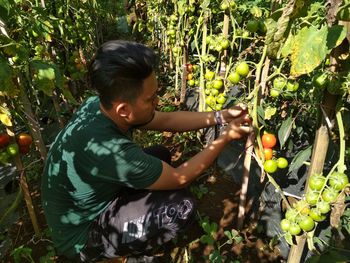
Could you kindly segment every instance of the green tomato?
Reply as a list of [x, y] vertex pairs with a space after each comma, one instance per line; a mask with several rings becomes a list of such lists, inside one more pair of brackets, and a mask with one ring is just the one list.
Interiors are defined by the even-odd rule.
[[208, 96], [207, 96], [205, 100], [206, 104], [212, 107], [215, 105], [216, 101], [215, 97], [211, 95], [210, 95]]
[[215, 96], [219, 94], [219, 90], [213, 88], [212, 90], [211, 88], [210, 94], [214, 96]]
[[222, 2], [220, 6], [220, 9], [224, 11], [228, 9], [229, 7], [228, 3], [226, 2]]
[[15, 143], [11, 143], [13, 144], [9, 144], [6, 149], [7, 153], [11, 156], [16, 156], [19, 152], [19, 148], [17, 144]]
[[288, 209], [285, 214], [285, 218], [291, 222], [295, 222], [296, 218], [298, 215], [298, 211], [295, 209], [291, 209], [293, 208], [289, 209]]
[[264, 162], [264, 170], [268, 173], [273, 173], [277, 171], [278, 165], [277, 167], [277, 162], [274, 160], [271, 159]]
[[309, 191], [306, 195], [306, 199], [307, 203], [309, 203], [311, 205], [315, 205], [318, 201], [319, 196], [319, 192], [313, 191]]
[[249, 67], [247, 63], [245, 62], [240, 62], [236, 67], [236, 71], [240, 76], [245, 77], [249, 74]]
[[205, 74], [205, 79], [208, 80], [212, 80], [214, 78], [215, 74], [215, 72], [211, 71], [207, 71]]
[[331, 207], [329, 203], [324, 201], [321, 201], [317, 203], [316, 206], [319, 211], [324, 214], [328, 213], [331, 209]]
[[343, 190], [345, 187], [349, 182], [349, 180], [346, 174], [337, 172], [335, 172], [330, 175], [330, 177], [329, 182], [328, 182], [331, 187], [336, 190]]
[[190, 87], [191, 85], [191, 87], [195, 85], [195, 80], [192, 79], [187, 82]]
[[289, 233], [292, 235], [299, 235], [301, 233], [301, 229], [299, 225], [295, 223], [291, 223], [290, 227], [289, 228]]
[[277, 164], [278, 168], [283, 169], [287, 168], [288, 166], [288, 162], [286, 158], [282, 157], [281, 157], [277, 159]]
[[281, 219], [280, 226], [282, 230], [282, 231], [287, 232], [289, 229], [291, 224], [289, 220], [287, 219], [283, 219], [282, 221]]
[[317, 222], [321, 222], [321, 221], [325, 220], [326, 216], [321, 213], [319, 209], [315, 208], [312, 208], [309, 213], [309, 215], [313, 220]]
[[218, 111], [222, 110], [223, 105], [221, 104], [216, 104], [215, 106], [215, 110]]
[[301, 216], [299, 223], [298, 223], [301, 229], [307, 232], [311, 231], [315, 226], [314, 220], [309, 216]]
[[218, 102], [216, 103], [223, 105], [226, 101], [226, 97], [223, 95], [219, 95], [216, 101]]
[[287, 84], [287, 80], [284, 78], [280, 76], [275, 78], [274, 77], [273, 84], [274, 89], [279, 90], [281, 91], [286, 85]]
[[287, 90], [291, 92], [293, 92], [297, 91], [299, 87], [299, 83], [297, 82], [292, 82], [288, 81], [287, 84]]
[[270, 95], [272, 98], [276, 98], [280, 95], [280, 91], [276, 89], [272, 88], [271, 90], [270, 88]]
[[9, 162], [9, 158], [11, 157], [7, 151], [1, 151], [0, 154], [0, 162], [4, 164], [8, 164]]
[[322, 197], [323, 201], [330, 203], [331, 203], [335, 202], [339, 194], [338, 191], [332, 188], [327, 188], [325, 189], [324, 189], [322, 193]]
[[314, 86], [318, 88], [324, 88], [328, 83], [328, 74], [325, 72], [321, 73], [320, 73], [314, 76], [313, 81]]
[[228, 80], [233, 84], [238, 84], [240, 81], [240, 75], [235, 71], [231, 72], [228, 76]]
[[319, 191], [323, 188], [326, 181], [326, 178], [323, 176], [319, 174], [314, 174], [310, 176], [308, 183], [308, 185], [310, 189], [315, 191]]
[[259, 21], [255, 20], [251, 20], [249, 21], [248, 21], [246, 25], [246, 29], [250, 32], [253, 33], [257, 32], [257, 31], [259, 27]]
[[219, 43], [222, 49], [227, 49], [229, 47], [230, 43], [228, 39], [224, 39], [219, 42]]
[[222, 88], [223, 86], [223, 81], [221, 79], [217, 79], [215, 80], [214, 80], [213, 84], [213, 88], [218, 90]]

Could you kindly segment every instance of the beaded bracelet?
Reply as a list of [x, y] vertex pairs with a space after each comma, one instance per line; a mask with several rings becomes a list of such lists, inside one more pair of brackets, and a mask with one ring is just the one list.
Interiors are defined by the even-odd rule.
[[221, 115], [221, 112], [219, 111], [215, 111], [214, 114], [215, 120], [217, 125], [222, 125], [223, 123]]

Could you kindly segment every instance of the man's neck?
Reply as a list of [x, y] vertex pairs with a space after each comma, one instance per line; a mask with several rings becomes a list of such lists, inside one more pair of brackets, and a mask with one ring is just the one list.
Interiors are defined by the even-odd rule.
[[127, 132], [130, 128], [130, 126], [122, 120], [124, 119], [118, 118], [118, 117], [114, 112], [113, 107], [111, 110], [107, 110], [100, 102], [100, 109], [101, 113], [107, 117], [108, 118], [112, 120], [119, 129], [120, 130], [124, 133], [128, 133]]

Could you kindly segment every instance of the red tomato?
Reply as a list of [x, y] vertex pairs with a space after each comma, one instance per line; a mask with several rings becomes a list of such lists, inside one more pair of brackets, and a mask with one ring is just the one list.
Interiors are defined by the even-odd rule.
[[277, 140], [274, 134], [269, 134], [267, 133], [262, 136], [262, 143], [264, 148], [272, 148], [276, 145], [277, 141]]
[[2, 134], [0, 134], [0, 148], [4, 147], [8, 145], [10, 141], [10, 138], [8, 134], [4, 133]]
[[17, 141], [19, 146], [29, 146], [31, 145], [33, 140], [32, 141], [32, 137], [28, 134], [24, 133], [20, 133], [17, 137]]
[[30, 146], [28, 145], [22, 145], [24, 146], [19, 146], [19, 150], [22, 155], [23, 153], [23, 155], [28, 153], [30, 150]]
[[190, 73], [193, 71], [193, 65], [191, 64], [186, 64], [187, 71]]

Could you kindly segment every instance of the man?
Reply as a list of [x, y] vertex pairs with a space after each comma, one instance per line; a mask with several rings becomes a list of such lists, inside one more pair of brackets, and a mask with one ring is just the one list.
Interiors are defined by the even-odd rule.
[[[211, 164], [228, 143], [251, 132], [251, 127], [245, 125], [249, 120], [240, 106], [216, 113], [210, 112], [175, 112], [165, 113], [156, 111], [158, 100], [157, 93], [158, 85], [154, 71], [155, 55], [153, 51], [141, 44], [124, 41], [109, 41], [100, 48], [90, 66], [89, 74], [92, 87], [96, 89], [99, 96], [90, 98], [79, 108], [65, 128], [59, 133], [50, 149], [42, 180], [42, 196], [43, 206], [48, 225], [52, 231], [53, 240], [58, 252], [70, 257], [79, 257], [82, 261], [89, 262], [104, 258], [146, 253], [156, 247], [164, 244], [179, 235], [192, 222], [195, 215], [194, 199], [185, 188]], [[176, 168], [170, 165], [170, 153], [161, 148], [144, 150], [132, 141], [131, 133], [134, 128], [151, 130], [180, 132], [194, 130], [215, 125], [219, 122], [229, 123], [226, 130], [203, 150], [192, 158]]]

